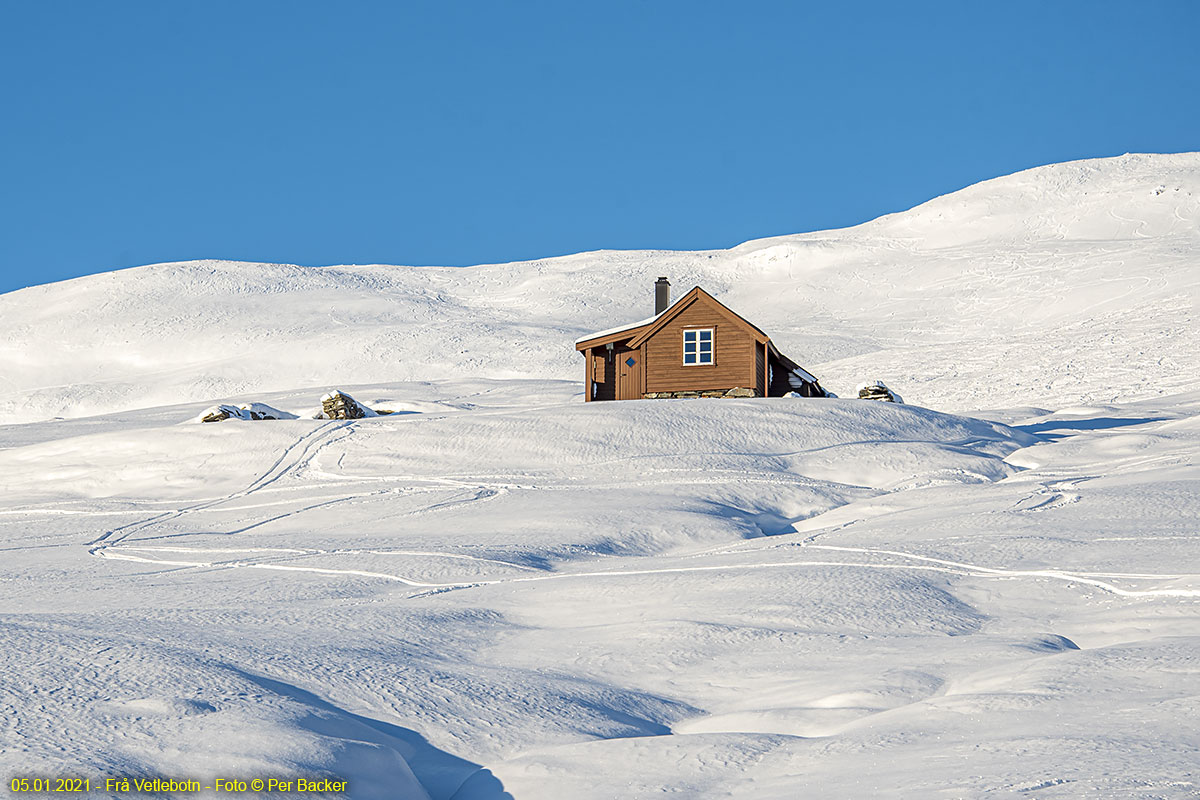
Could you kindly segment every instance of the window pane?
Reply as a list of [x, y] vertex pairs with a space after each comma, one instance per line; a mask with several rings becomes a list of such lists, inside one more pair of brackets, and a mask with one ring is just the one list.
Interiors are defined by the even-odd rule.
[[696, 350], [696, 342], [685, 342], [684, 347], [684, 353], [694, 353]]
[[699, 346], [700, 352], [711, 352], [712, 348], [712, 341], [701, 341]]
[[696, 331], [684, 331], [684, 340], [685, 344], [690, 343], [694, 343], [696, 339]]
[[699, 363], [708, 364], [712, 364], [712, 355], [710, 351], [706, 353], [701, 353], [699, 359]]
[[685, 353], [684, 358], [684, 364], [693, 364], [697, 363], [696, 359], [696, 355], [693, 353]]
[[712, 337], [712, 330], [702, 330], [698, 332], [700, 341], [711, 341]]

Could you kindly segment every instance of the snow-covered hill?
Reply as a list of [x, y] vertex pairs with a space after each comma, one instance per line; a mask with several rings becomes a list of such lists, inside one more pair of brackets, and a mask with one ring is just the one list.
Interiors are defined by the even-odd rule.
[[[906, 406], [851, 400], [710, 400], [580, 404], [568, 382], [499, 381], [355, 388], [361, 398], [406, 399], [421, 412], [362, 420], [193, 423], [200, 405], [0, 427], [0, 672], [0, 703], [11, 710], [0, 730], [0, 764], [7, 774], [105, 776], [333, 776], [349, 780], [353, 800], [608, 800], [673, 792], [688, 797], [794, 798], [959, 797], [1194, 797], [1195, 680], [1200, 639], [1198, 550], [1200, 394], [1140, 405], [1011, 412], [1013, 427]], [[300, 415], [317, 395], [301, 391], [266, 396], [271, 405]]]
[[833, 391], [848, 390], [864, 377], [883, 378], [914, 403], [953, 410], [1025, 403], [1105, 402], [1151, 397], [1187, 388], [1200, 344], [1195, 317], [1200, 285], [1200, 154], [1127, 156], [1052, 165], [985, 182], [857, 227], [750, 242], [722, 252], [597, 252], [533, 262], [461, 268], [366, 266], [316, 268], [209, 261], [156, 265], [87, 277], [0, 295], [0, 420], [17, 421], [89, 414], [168, 403], [213, 400], [306, 386], [459, 378], [532, 378], [578, 380], [582, 362], [570, 344], [579, 334], [642, 318], [652, 309], [652, 281], [667, 274], [678, 293], [699, 284], [766, 329], [785, 352], [816, 372]]
[[[341, 778], [351, 800], [607, 800], [654, 797], [777, 799], [1195, 797], [1200, 633], [1200, 358], [1194, 323], [1200, 256], [1200, 153], [1065, 163], [994, 180], [848, 230], [779, 237], [712, 253], [592, 253], [541, 262], [465, 268], [301, 267], [208, 262], [148, 266], [0, 296], [0, 772], [9, 777], [152, 778]], [[653, 278], [663, 273], [681, 290], [699, 283], [754, 320], [836, 391], [880, 377], [917, 405], [806, 398], [581, 402], [576, 335], [647, 314]], [[350, 421], [313, 418], [322, 394], [333, 386], [395, 414]], [[286, 419], [198, 423], [202, 410], [218, 401], [267, 403]]]

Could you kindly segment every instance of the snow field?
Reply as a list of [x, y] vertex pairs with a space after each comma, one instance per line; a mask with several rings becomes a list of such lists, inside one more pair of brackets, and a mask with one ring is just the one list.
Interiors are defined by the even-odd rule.
[[[785, 797], [801, 790], [845, 797], [1016, 792], [1044, 782], [1043, 797], [1140, 790], [1181, 797], [1190, 740], [1176, 731], [1191, 703], [1181, 676], [1192, 670], [1200, 571], [1180, 568], [1194, 561], [1196, 402], [1084, 409], [1017, 420], [1014, 427], [907, 406], [851, 400], [649, 401], [621, 404], [515, 402], [523, 385], [486, 383], [475, 398], [503, 396], [491, 406], [459, 403], [463, 388], [421, 384], [355, 388], [355, 394], [423, 402], [431, 411], [343, 423], [311, 420], [194, 424], [190, 407], [155, 410], [143, 426], [124, 415], [89, 422], [81, 433], [0, 449], [6, 502], [0, 530], [17, 550], [6, 566], [6, 639], [51, 644], [7, 649], [5, 669], [37, 687], [67, 687], [38, 701], [39, 717], [63, 723], [14, 729], [8, 763], [148, 772], [188, 763], [196, 770], [317, 771], [354, 776], [353, 797], [634, 797], [667, 787], [699, 796]], [[91, 472], [57, 484], [18, 473], [83, 464], [78, 453], [92, 453]], [[130, 451], [108, 444], [113, 437], [176, 457], [142, 460], [130, 481], [120, 480]], [[312, 401], [297, 393], [259, 399], [295, 413]], [[1147, 538], [1131, 548], [1127, 535], [1136, 516]], [[113, 652], [121, 653], [120, 681], [109, 677]], [[230, 744], [196, 754], [211, 737]], [[1100, 459], [1114, 478], [1091, 475]]]
[[[1000, 178], [848, 230], [786, 236], [706, 253], [599, 252], [537, 262], [469, 268], [327, 267], [195, 262], [110, 273], [0, 296], [0, 746], [4, 774], [345, 776], [353, 800], [604, 800], [652, 796], [776, 798], [1195, 797], [1200, 636], [1200, 404], [1195, 317], [1200, 258], [1200, 154], [1065, 163]], [[659, 274], [670, 275], [677, 295], [698, 283], [747, 316], [836, 393], [878, 376], [914, 405], [803, 399], [582, 403], [575, 337], [646, 315]], [[350, 422], [311, 419], [321, 396], [335, 387], [393, 415]], [[196, 424], [197, 414], [214, 403], [265, 403], [298, 419]]]

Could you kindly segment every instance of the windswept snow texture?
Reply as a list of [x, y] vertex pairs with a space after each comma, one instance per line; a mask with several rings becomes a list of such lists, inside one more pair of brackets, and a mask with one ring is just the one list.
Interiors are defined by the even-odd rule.
[[1200, 290], [1200, 154], [1130, 156], [1052, 165], [992, 180], [850, 229], [778, 237], [711, 252], [598, 252], [534, 262], [462, 268], [363, 266], [314, 268], [212, 261], [156, 265], [39, 286], [0, 296], [0, 421], [25, 421], [321, 386], [469, 377], [581, 380], [583, 362], [571, 343], [580, 336], [643, 319], [652, 311], [654, 278], [669, 275], [677, 297], [698, 284], [770, 334], [780, 349], [816, 375], [828, 390], [843, 396], [866, 377], [883, 379], [912, 403], [951, 410], [1019, 405], [1114, 402], [1163, 396], [1188, 389], [1193, 353], [1200, 349], [1195, 303]]
[[[1200, 156], [1143, 156], [1059, 165], [996, 180], [854, 229], [756, 242], [722, 253], [608, 253], [460, 271], [379, 267], [321, 269], [214, 263], [145, 267], [1, 296], [7, 417], [0, 429], [0, 766], [3, 776], [347, 778], [353, 800], [608, 800], [669, 795], [691, 798], [1195, 798], [1200, 791], [1200, 384], [1192, 321], [1200, 256]], [[666, 400], [584, 404], [572, 340], [582, 333], [644, 316], [656, 275], [670, 274], [678, 291], [700, 282], [767, 330], [835, 392], [879, 377], [913, 405], [843, 399]], [[330, 385], [389, 415], [350, 421], [311, 418]], [[213, 403], [277, 409], [293, 419], [194, 423]]]

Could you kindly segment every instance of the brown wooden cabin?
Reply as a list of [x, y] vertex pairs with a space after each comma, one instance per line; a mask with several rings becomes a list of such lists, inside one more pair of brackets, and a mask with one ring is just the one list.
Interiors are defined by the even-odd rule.
[[592, 334], [576, 341], [576, 349], [585, 356], [585, 400], [619, 400], [672, 397], [778, 397], [793, 391], [810, 398], [827, 396], [816, 379], [779, 351], [763, 331], [725, 306], [698, 286], [670, 305], [668, 279], [660, 277], [656, 285], [656, 316], [626, 326]]

